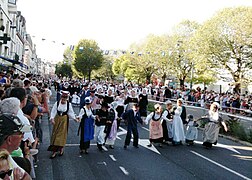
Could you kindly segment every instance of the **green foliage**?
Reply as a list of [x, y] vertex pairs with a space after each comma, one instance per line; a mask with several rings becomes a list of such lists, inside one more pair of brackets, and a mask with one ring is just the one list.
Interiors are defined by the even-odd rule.
[[210, 20], [206, 21], [196, 33], [193, 40], [196, 54], [201, 58], [205, 59], [209, 64], [211, 68], [215, 69], [216, 73], [220, 70], [219, 74], [228, 72], [232, 77], [234, 82], [236, 82], [236, 89], [238, 90], [240, 86], [240, 83], [248, 83], [251, 79], [249, 74], [251, 69], [252, 61], [252, 40], [251, 36], [252, 32], [252, 7], [240, 7], [236, 8], [227, 8], [220, 11], [214, 16]]
[[238, 138], [238, 139], [246, 141], [248, 140], [248, 137], [246, 132], [244, 128], [241, 124], [239, 119], [231, 118], [230, 119], [226, 121], [226, 123], [228, 127], [229, 131], [228, 134]]
[[93, 75], [93, 77], [99, 80], [110, 80], [114, 79], [115, 76], [112, 70], [113, 60], [114, 62], [113, 57], [109, 56], [106, 56], [102, 64], [101, 68], [97, 69], [99, 70], [94, 70]]
[[83, 39], [84, 40], [80, 40], [77, 46], [75, 47], [73, 55], [74, 59], [73, 64], [76, 70], [85, 76], [88, 76], [90, 82], [91, 78], [91, 72], [100, 68], [102, 65], [104, 59], [102, 53], [101, 49], [99, 48], [97, 43], [95, 41], [91, 40]]
[[71, 78], [73, 74], [71, 67], [71, 66], [68, 62], [64, 62], [64, 63], [61, 62], [57, 64], [56, 67], [55, 74], [57, 74], [57, 76], [62, 77], [67, 77]]

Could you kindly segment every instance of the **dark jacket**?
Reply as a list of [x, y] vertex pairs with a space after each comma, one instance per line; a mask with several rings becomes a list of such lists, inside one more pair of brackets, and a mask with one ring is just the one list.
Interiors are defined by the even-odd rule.
[[138, 111], [134, 117], [134, 111], [131, 109], [122, 114], [122, 118], [127, 121], [128, 125], [128, 127], [135, 128], [137, 128], [137, 121], [141, 123], [142, 125], [143, 121], [144, 120], [142, 120], [139, 112]]

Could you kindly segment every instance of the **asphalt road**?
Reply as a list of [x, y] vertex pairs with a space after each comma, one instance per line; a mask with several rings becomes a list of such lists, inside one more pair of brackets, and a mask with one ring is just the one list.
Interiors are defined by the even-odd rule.
[[[211, 149], [205, 149], [202, 145], [202, 134], [200, 130], [198, 138], [195, 145], [189, 147], [185, 145], [177, 146], [168, 146], [148, 148], [148, 127], [139, 125], [140, 148], [136, 149], [131, 144], [127, 150], [123, 149], [126, 131], [126, 127], [122, 126], [119, 131], [114, 150], [109, 149], [107, 153], [98, 151], [94, 141], [93, 141], [88, 155], [84, 155], [80, 156], [78, 147], [79, 139], [77, 135], [78, 123], [71, 120], [70, 123], [67, 143], [64, 155], [53, 160], [49, 159], [51, 153], [47, 151], [50, 140], [51, 127], [46, 116], [42, 119], [43, 141], [40, 146], [38, 167], [36, 169], [37, 180], [67, 180], [72, 179], [76, 180], [93, 179], [212, 179], [252, 179], [252, 147], [248, 147], [223, 138], [219, 138], [219, 144]], [[193, 111], [189, 112], [197, 115], [197, 111]], [[77, 113], [79, 108], [74, 108]]]

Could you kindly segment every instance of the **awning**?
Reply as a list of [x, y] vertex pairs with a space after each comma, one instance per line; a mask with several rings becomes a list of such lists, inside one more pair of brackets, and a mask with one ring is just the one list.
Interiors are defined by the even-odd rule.
[[14, 66], [13, 66], [15, 69], [25, 74], [28, 74], [26, 72]]
[[14, 64], [20, 64], [20, 62], [12, 59], [1, 56], [0, 57], [1, 59], [5, 60]]
[[24, 68], [29, 69], [29, 68], [26, 64], [20, 63], [20, 66]]

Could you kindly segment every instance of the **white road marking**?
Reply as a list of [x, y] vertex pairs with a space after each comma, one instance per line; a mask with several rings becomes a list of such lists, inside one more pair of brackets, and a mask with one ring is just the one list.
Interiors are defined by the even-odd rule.
[[[72, 146], [79, 146], [81, 144], [66, 144], [65, 146], [71, 147]], [[96, 146], [98, 144], [93, 144], [95, 143], [89, 145], [93, 146]]]
[[[234, 152], [238, 154], [242, 154], [240, 152], [235, 149], [234, 150], [234, 146], [233, 148], [232, 146], [219, 143], [216, 143], [218, 144], [214, 146], [217, 147], [218, 147], [227, 149]], [[199, 141], [193, 141], [198, 144], [203, 144], [203, 142]]]
[[242, 178], [247, 180], [251, 180], [251, 179], [233, 170], [229, 168], [214, 161], [198, 153], [194, 151], [189, 151], [196, 155], [214, 164], [232, 173]]
[[108, 166], [107, 165], [107, 163], [103, 161], [104, 162], [97, 162], [97, 164], [102, 165]]
[[121, 170], [125, 175], [129, 175], [129, 173], [124, 167], [120, 166], [119, 167]]
[[142, 129], [147, 130], [145, 131], [150, 131], [148, 128], [142, 127]]
[[115, 163], [117, 161], [113, 155], [109, 155], [109, 156]]

